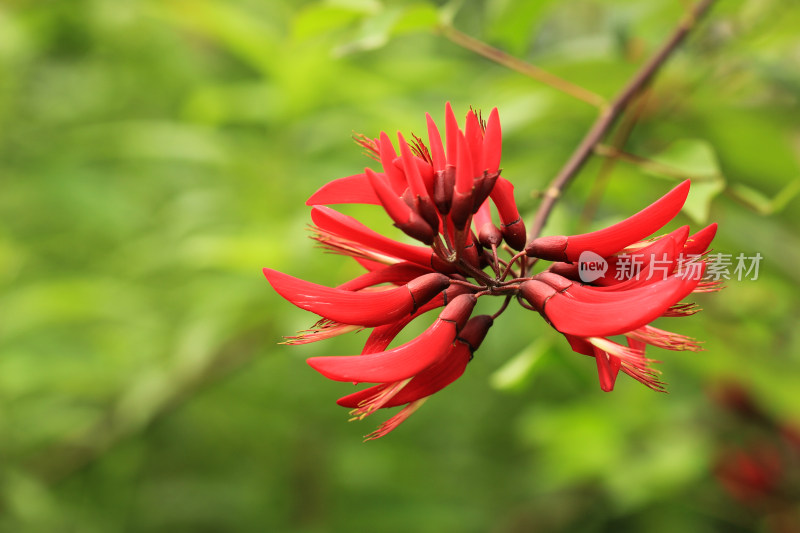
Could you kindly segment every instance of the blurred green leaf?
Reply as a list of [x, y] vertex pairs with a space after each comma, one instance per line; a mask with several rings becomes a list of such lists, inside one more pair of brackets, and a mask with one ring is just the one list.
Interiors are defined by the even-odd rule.
[[681, 139], [671, 143], [668, 147], [653, 157], [655, 161], [672, 167], [689, 177], [701, 179], [708, 179], [713, 178], [719, 174], [719, 164], [713, 147], [706, 141], [698, 139]]
[[543, 23], [544, 16], [554, 3], [550, 0], [543, 0], [527, 2], [516, 2], [509, 0], [492, 0], [486, 5], [487, 17], [490, 22], [488, 36], [490, 40], [496, 41], [510, 53], [519, 56], [525, 56], [529, 45], [536, 39], [535, 25]]
[[[216, 0], [178, 0], [152, 1], [146, 3], [149, 14], [170, 22], [178, 27], [190, 29], [206, 36], [223, 46], [225, 50], [262, 74], [274, 73], [281, 66], [275, 53], [275, 45], [279, 38], [280, 29], [270, 17], [256, 16], [243, 4]], [[275, 4], [264, 4], [261, 8], [275, 6]]]
[[308, 6], [295, 17], [293, 23], [293, 35], [299, 39], [306, 39], [317, 36], [321, 33], [331, 30], [346, 27], [366, 13], [375, 11], [375, 5], [367, 11], [344, 7], [340, 5], [319, 3]]
[[334, 51], [335, 55], [342, 56], [361, 51], [377, 49], [385, 45], [391, 37], [406, 33], [424, 30], [429, 30], [435, 27], [439, 19], [438, 11], [432, 6], [428, 4], [417, 4], [409, 6], [399, 7], [386, 7], [363, 19], [359, 31], [354, 39], [337, 47]]
[[496, 390], [519, 391], [525, 388], [532, 380], [542, 357], [548, 353], [552, 342], [549, 337], [541, 337], [527, 346], [521, 351], [515, 355], [489, 376], [489, 382]]
[[393, 35], [400, 35], [420, 31], [430, 30], [438, 24], [439, 20], [439, 11], [432, 5], [425, 3], [409, 6], [405, 10], [393, 28]]

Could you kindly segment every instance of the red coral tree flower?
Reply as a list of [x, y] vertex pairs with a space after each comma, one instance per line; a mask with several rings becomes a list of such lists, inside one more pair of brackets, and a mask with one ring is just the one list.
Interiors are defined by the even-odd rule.
[[[514, 199], [513, 185], [501, 175], [501, 128], [497, 109], [493, 109], [485, 122], [475, 110], [467, 113], [463, 130], [447, 103], [444, 139], [430, 115], [426, 115], [428, 143], [415, 136], [409, 142], [398, 132], [396, 146], [384, 131], [375, 139], [359, 135], [355, 139], [381, 167], [334, 180], [316, 191], [306, 203], [312, 207], [313, 237], [326, 250], [354, 258], [367, 272], [335, 288], [320, 286], [265, 267], [264, 273], [272, 287], [286, 300], [321, 317], [314, 326], [286, 340], [290, 344], [313, 342], [364, 328], [372, 328], [360, 355], [311, 357], [307, 363], [330, 380], [371, 385], [339, 399], [338, 404], [352, 409], [353, 419], [361, 419], [383, 408], [405, 406], [366, 438], [378, 438], [393, 430], [433, 395], [460, 377], [495, 321], [512, 299], [537, 312], [566, 338], [574, 351], [595, 358], [602, 390], [611, 391], [620, 370], [655, 390], [664, 390], [644, 353], [646, 345], [675, 350], [699, 350], [695, 340], [649, 326], [659, 316], [687, 316], [699, 310], [692, 304], [679, 304], [689, 293], [719, 288], [703, 279], [707, 248], [717, 228], [714, 224], [690, 237], [687, 226], [659, 238], [643, 240], [674, 218], [683, 205], [690, 187], [688, 180], [634, 216], [608, 228], [583, 235], [542, 237], [527, 243], [525, 226]], [[338, 204], [369, 204], [381, 206], [397, 228], [420, 244], [414, 245], [390, 239], [328, 206]], [[589, 252], [615, 266], [633, 251], [657, 259], [643, 260], [635, 277], [616, 279], [608, 273], [590, 283], [581, 283], [578, 263], [583, 252]], [[415, 318], [442, 307], [437, 319], [415, 339], [390, 349], [391, 342]], [[501, 296], [505, 298], [496, 314], [471, 316], [479, 297]], [[537, 260], [554, 261], [548, 270], [532, 276], [530, 269]], [[657, 268], [665, 275], [641, 277], [642, 272], [652, 274]], [[626, 346], [609, 338], [624, 335]]]

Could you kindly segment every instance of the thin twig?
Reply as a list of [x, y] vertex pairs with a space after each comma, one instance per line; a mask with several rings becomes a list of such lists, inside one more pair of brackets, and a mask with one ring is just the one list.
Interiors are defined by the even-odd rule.
[[564, 189], [575, 176], [593, 152], [595, 147], [603, 138], [642, 87], [650, 81], [685, 38], [696, 23], [712, 6], [715, 0], [700, 0], [686, 15], [669, 38], [653, 57], [632, 77], [608, 107], [604, 109], [567, 162], [544, 193], [529, 234], [529, 239], [533, 240], [539, 236], [556, 202]]
[[499, 310], [492, 315], [491, 316], [491, 320], [495, 320], [506, 310], [513, 295], [509, 294], [510, 295], [507, 295], [502, 305]]
[[491, 60], [552, 87], [566, 94], [603, 110], [608, 105], [605, 98], [584, 88], [574, 84], [536, 66], [521, 60], [503, 51], [459, 31], [451, 26], [443, 25], [438, 28], [444, 37], [458, 45], [481, 55]]
[[515, 254], [507, 265], [502, 274], [499, 278], [499, 281], [503, 281], [511, 271], [513, 265], [517, 260], [521, 258], [525, 255], [524, 251]]
[[690, 178], [694, 181], [712, 181], [719, 177], [715, 174], [699, 174], [691, 173], [669, 165], [624, 151], [615, 146], [607, 146], [599, 143], [595, 148], [595, 154], [602, 157], [608, 158], [608, 160], [617, 160], [638, 166], [644, 170], [660, 174], [681, 180]]
[[[607, 186], [617, 162], [617, 157], [607, 157], [603, 162], [599, 171], [592, 185], [590, 193], [579, 218], [578, 225], [579, 229], [588, 225], [593, 220], [601, 199], [603, 192]], [[611, 140], [611, 147], [619, 151], [623, 149], [643, 113], [651, 92], [645, 84], [621, 119], [619, 127], [615, 131]], [[595, 147], [595, 155], [602, 155], [600, 151], [602, 144]]]

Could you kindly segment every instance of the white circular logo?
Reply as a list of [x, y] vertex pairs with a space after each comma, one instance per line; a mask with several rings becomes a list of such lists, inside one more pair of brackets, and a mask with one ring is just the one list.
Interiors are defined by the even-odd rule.
[[579, 277], [583, 282], [588, 283], [596, 280], [603, 276], [608, 271], [608, 263], [603, 257], [591, 251], [584, 251], [580, 254], [578, 263], [579, 269]]

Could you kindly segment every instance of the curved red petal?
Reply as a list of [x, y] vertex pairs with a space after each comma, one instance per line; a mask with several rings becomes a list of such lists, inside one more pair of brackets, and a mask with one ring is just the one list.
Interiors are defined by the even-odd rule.
[[613, 390], [621, 365], [621, 361], [618, 357], [611, 355], [604, 351], [594, 347], [594, 354], [596, 361], [599, 381], [601, 388], [604, 392], [609, 392]]
[[314, 357], [307, 360], [308, 364], [330, 379], [338, 381], [384, 383], [410, 378], [439, 360], [445, 355], [455, 340], [456, 336], [467, 320], [476, 303], [477, 299], [473, 294], [459, 295], [449, 303], [436, 321], [418, 337], [392, 350], [355, 356]]
[[368, 180], [368, 184], [378, 198], [380, 203], [384, 208], [392, 220], [399, 225], [408, 224], [412, 211], [410, 207], [398, 196], [392, 191], [389, 184], [383, 177], [378, 175], [368, 167], [364, 172]]
[[[556, 293], [544, 302], [543, 313], [558, 331], [581, 337], [605, 337], [625, 333], [647, 324], [660, 316], [674, 304], [690, 294], [700, 280], [686, 279], [675, 275], [664, 280], [623, 292], [602, 292], [575, 284], [563, 293]], [[525, 283], [538, 283], [534, 281]]]
[[[345, 215], [325, 206], [315, 206], [312, 210], [311, 215], [313, 222], [320, 228], [330, 233], [335, 234], [353, 241], [366, 248], [397, 259], [413, 262], [427, 268], [431, 268], [434, 256], [430, 248], [402, 243], [388, 238], [368, 228], [352, 217]], [[435, 270], [446, 272], [455, 272], [455, 267], [437, 262]]]
[[479, 121], [477, 115], [474, 111], [470, 110], [467, 114], [465, 122], [465, 138], [472, 161], [471, 172], [473, 178], [481, 175], [485, 169], [483, 158], [483, 132]]
[[411, 377], [433, 364], [446, 354], [456, 337], [456, 323], [438, 319], [426, 331], [416, 338], [392, 350], [357, 356], [334, 356], [312, 357], [307, 360], [308, 364], [326, 377], [334, 381], [381, 383], [403, 380]]
[[473, 225], [477, 231], [478, 241], [484, 246], [490, 249], [493, 246], [499, 246], [502, 240], [502, 234], [492, 221], [489, 202], [485, 200], [473, 216]]
[[565, 339], [568, 341], [572, 350], [577, 353], [589, 356], [594, 356], [594, 351], [595, 347], [584, 338], [575, 336], [574, 335], [564, 334]]
[[685, 202], [690, 188], [690, 181], [686, 180], [646, 208], [626, 219], [607, 228], [589, 233], [565, 237], [564, 236], [544, 237], [533, 241], [525, 248], [528, 255], [547, 260], [573, 262], [577, 260], [582, 252], [591, 251], [603, 257], [607, 257], [644, 238], [656, 231], [676, 216]]
[[[608, 264], [606, 273], [591, 283], [602, 290], [616, 291], [625, 290], [657, 281], [664, 278], [672, 273], [677, 263], [679, 248], [674, 238], [669, 234], [641, 248], [636, 249], [632, 247], [627, 248], [618, 254], [606, 258]], [[656, 272], [663, 273], [659, 276]]]
[[302, 280], [269, 268], [263, 268], [264, 274], [274, 289], [284, 298], [298, 307], [315, 313], [330, 320], [344, 324], [375, 326], [386, 324], [408, 315], [414, 311], [425, 301], [425, 295], [428, 300], [446, 288], [449, 284], [448, 278], [441, 274], [428, 274], [420, 278], [418, 283], [429, 282], [430, 286], [421, 291], [416, 291], [409, 285], [381, 291], [355, 292], [320, 285]]
[[378, 197], [374, 192], [366, 176], [363, 173], [336, 179], [324, 185], [317, 191], [306, 201], [306, 205], [312, 206], [317, 205], [350, 204], [361, 204], [380, 205], [380, 201]]
[[[442, 359], [415, 375], [412, 380], [390, 399], [383, 404], [381, 408], [390, 408], [406, 404], [434, 394], [451, 384], [463, 374], [471, 357], [470, 349], [465, 343], [457, 342]], [[343, 397], [337, 400], [337, 404], [344, 407], [356, 408], [360, 404], [384, 389], [387, 385], [377, 385]]]
[[398, 195], [402, 195], [407, 186], [406, 178], [402, 171], [394, 164], [397, 154], [388, 136], [385, 132], [381, 132], [379, 140], [379, 151], [380, 161], [393, 191]]
[[456, 165], [456, 174], [455, 191], [464, 194], [471, 193], [473, 186], [473, 161], [470, 153], [468, 144], [464, 134], [459, 130], [457, 136], [458, 155]]
[[430, 115], [426, 113], [426, 119], [428, 132], [429, 142], [431, 150], [432, 162], [434, 171], [443, 171], [446, 165], [446, 157], [439, 130]]
[[[382, 408], [397, 406], [412, 402], [431, 395], [446, 387], [461, 376], [472, 357], [473, 352], [478, 349], [493, 323], [493, 319], [487, 315], [481, 315], [472, 318], [468, 321], [457, 337], [455, 343], [444, 358], [423, 370], [397, 392], [388, 400], [383, 400], [381, 404]], [[337, 404], [347, 407], [360, 407], [362, 403], [366, 401], [385, 390], [390, 385], [386, 384], [369, 388], [338, 399]]]
[[401, 160], [406, 179], [413, 194], [422, 198], [428, 198], [428, 192], [424, 182], [415, 158], [408, 144], [405, 140], [402, 134], [398, 131], [397, 135], [401, 153]]
[[[640, 250], [608, 258], [608, 272], [603, 276], [592, 283], [602, 286], [597, 290], [619, 291], [628, 290], [636, 287], [649, 284], [664, 279], [673, 272], [678, 262], [680, 249], [685, 238], [681, 238], [680, 245], [673, 237], [673, 232], [661, 238]], [[637, 267], [632, 269], [633, 261], [637, 262]], [[617, 279], [619, 272], [623, 274]], [[629, 261], [626, 267], [624, 261]], [[679, 238], [683, 235], [679, 234]]]
[[499, 115], [497, 108], [493, 108], [487, 121], [483, 144], [483, 156], [485, 169], [490, 173], [498, 172], [501, 158], [502, 146], [502, 136]]
[[365, 173], [369, 180], [372, 187], [379, 198], [385, 210], [398, 228], [411, 237], [428, 245], [433, 244], [434, 232], [430, 225], [400, 197], [394, 194], [385, 180], [370, 169], [365, 169]]
[[468, 293], [469, 289], [460, 285], [451, 285], [448, 289], [437, 295], [427, 303], [422, 306], [413, 314], [409, 316], [392, 323], [379, 326], [373, 329], [368, 338], [361, 352], [363, 354], [378, 352], [385, 350], [388, 346], [406, 325], [419, 316], [432, 310], [446, 305], [450, 302], [457, 296]]
[[458, 138], [460, 133], [456, 117], [449, 102], [447, 101], [445, 111], [446, 151], [447, 162], [452, 165], [455, 165], [457, 161], [458, 147]]

